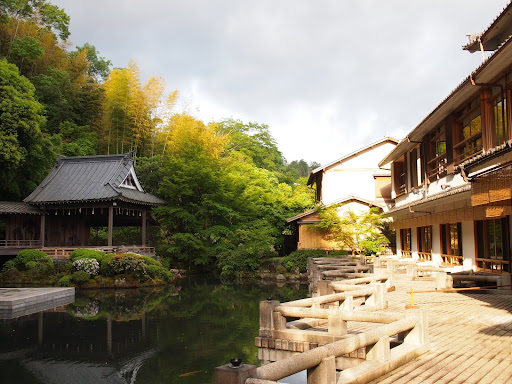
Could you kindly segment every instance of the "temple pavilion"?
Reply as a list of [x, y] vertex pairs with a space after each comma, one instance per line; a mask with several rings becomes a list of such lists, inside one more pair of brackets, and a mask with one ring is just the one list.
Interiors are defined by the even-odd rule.
[[136, 226], [140, 227], [141, 238], [139, 246], [143, 249], [147, 244], [147, 229], [151, 208], [165, 203], [163, 200], [145, 191], [139, 181], [135, 171], [132, 153], [127, 154], [72, 157], [59, 157], [53, 169], [35, 190], [21, 202], [0, 202], [0, 215], [6, 217], [5, 237], [0, 246], [9, 247], [40, 248], [63, 248], [86, 247], [90, 245], [91, 228], [104, 227], [108, 229], [107, 247], [113, 247], [113, 227]]

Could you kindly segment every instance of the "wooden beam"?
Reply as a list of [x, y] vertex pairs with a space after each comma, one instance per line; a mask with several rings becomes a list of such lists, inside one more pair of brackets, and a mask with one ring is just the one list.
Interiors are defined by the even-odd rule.
[[113, 206], [109, 206], [108, 209], [108, 245], [110, 248], [113, 244]]
[[42, 217], [41, 215], [40, 230], [40, 235], [41, 247], [45, 247], [45, 231], [46, 217], [44, 213], [45, 213], [44, 211]]
[[141, 232], [142, 236], [142, 246], [145, 246], [146, 244], [146, 235], [147, 217], [147, 213], [146, 209], [143, 209], [142, 212], [142, 228]]

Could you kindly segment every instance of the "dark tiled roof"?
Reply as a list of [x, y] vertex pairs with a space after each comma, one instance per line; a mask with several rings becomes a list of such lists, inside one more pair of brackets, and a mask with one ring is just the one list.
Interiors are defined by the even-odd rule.
[[39, 208], [31, 206], [22, 202], [6, 202], [0, 201], [0, 214], [23, 214], [42, 215], [43, 213]]
[[512, 26], [511, 22], [512, 18], [512, 3], [509, 3], [493, 21], [489, 27], [484, 32], [476, 34], [468, 35], [470, 39], [469, 43], [462, 47], [472, 53], [480, 50], [480, 41], [486, 51], [497, 49], [512, 33]]
[[[373, 201], [353, 195], [349, 195], [347, 196], [323, 206], [325, 208], [326, 208], [338, 205], [342, 205], [351, 202], [359, 202], [367, 205], [370, 207], [375, 206], [373, 207], [385, 208], [385, 204], [379, 202]], [[316, 210], [311, 210], [295, 216], [291, 218], [287, 219], [287, 223], [290, 223], [307, 216], [317, 212]]]
[[90, 202], [122, 200], [145, 205], [162, 205], [164, 201], [144, 191], [122, 187], [121, 185], [133, 171], [133, 161], [131, 153], [115, 155], [72, 157], [59, 157], [55, 166], [43, 181], [24, 201], [30, 204], [47, 204], [69, 202]]

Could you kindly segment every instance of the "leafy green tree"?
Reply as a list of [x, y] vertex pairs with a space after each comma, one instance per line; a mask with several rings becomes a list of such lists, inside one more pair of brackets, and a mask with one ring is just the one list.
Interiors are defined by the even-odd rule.
[[332, 207], [318, 209], [321, 220], [316, 226], [317, 229], [321, 230], [327, 239], [339, 242], [341, 248], [352, 252], [352, 254], [362, 254], [367, 251], [374, 252], [382, 250], [383, 246], [389, 243], [389, 239], [385, 236], [387, 224], [378, 208], [372, 208], [362, 213], [357, 214], [352, 210], [348, 210], [340, 216], [338, 213], [338, 206], [330, 206]]
[[23, 66], [25, 62], [29, 64], [34, 61], [41, 58], [44, 53], [44, 49], [42, 48], [42, 44], [36, 38], [29, 36], [25, 36], [22, 38], [17, 38], [13, 43], [11, 52], [13, 57], [17, 58], [19, 63], [18, 67], [21, 75], [23, 72]]
[[[66, 40], [69, 36], [69, 27], [70, 17], [65, 13], [63, 9], [51, 4], [45, 0], [2, 0], [0, 3], [0, 14], [3, 14], [17, 21], [18, 25], [21, 20], [30, 20], [41, 27], [57, 33], [62, 40]], [[13, 41], [17, 37], [17, 33], [14, 34]]]
[[17, 67], [2, 59], [0, 65], [0, 177], [3, 181], [0, 190], [3, 199], [20, 199], [33, 190], [46, 174], [55, 161], [55, 154], [53, 150], [53, 144], [50, 140], [43, 137], [40, 127], [44, 122], [42, 106], [34, 99], [34, 87], [26, 78], [19, 75]]
[[230, 141], [226, 151], [237, 151], [242, 153], [252, 160], [257, 167], [277, 172], [284, 172], [285, 168], [282, 154], [278, 149], [276, 140], [271, 136], [268, 125], [253, 123], [245, 124], [240, 121], [234, 120], [228, 120], [218, 123], [218, 129], [219, 132], [230, 137]]
[[70, 55], [71, 57], [75, 57], [84, 51], [86, 54], [86, 58], [89, 64], [88, 68], [88, 72], [89, 76], [93, 77], [97, 81], [102, 81], [106, 80], [109, 74], [111, 65], [112, 65], [111, 61], [101, 57], [97, 51], [95, 46], [88, 43], [85, 43], [82, 47], [78, 46], [76, 47], [76, 51], [71, 52]]
[[36, 88], [36, 97], [45, 107], [47, 122], [45, 127], [47, 132], [52, 133], [58, 133], [59, 125], [66, 120], [72, 121], [77, 118], [73, 106], [77, 95], [74, 94], [69, 72], [53, 68], [45, 75], [38, 75], [33, 78], [32, 81]]

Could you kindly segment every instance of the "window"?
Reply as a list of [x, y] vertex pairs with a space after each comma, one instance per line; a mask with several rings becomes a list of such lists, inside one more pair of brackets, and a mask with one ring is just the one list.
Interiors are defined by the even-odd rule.
[[391, 199], [391, 178], [388, 176], [374, 176], [375, 184], [375, 198]]
[[402, 254], [404, 252], [410, 252], [411, 250], [411, 231], [410, 227], [405, 229], [400, 229], [400, 240]]
[[444, 125], [439, 127], [429, 135], [427, 153], [427, 176], [430, 181], [436, 180], [446, 175], [446, 166], [447, 162], [446, 153], [446, 141], [445, 128]]
[[432, 227], [430, 226], [427, 226], [423, 227], [419, 227], [417, 228], [418, 232], [418, 251], [421, 252], [431, 253], [432, 249]]
[[441, 232], [441, 248], [442, 252], [441, 257], [444, 265], [462, 265], [463, 261], [462, 252], [462, 236], [461, 223], [456, 223], [454, 224], [443, 224], [440, 226]]
[[501, 90], [502, 89], [498, 88], [498, 93], [494, 96], [493, 101], [493, 117], [495, 140], [495, 146], [500, 145], [508, 140], [507, 124], [506, 117], [506, 100], [502, 94]]
[[482, 220], [476, 222], [477, 250], [477, 266], [479, 270], [494, 272], [510, 271], [510, 257], [509, 234], [509, 229], [508, 218], [496, 218], [498, 219]]
[[407, 169], [405, 159], [405, 155], [399, 159], [393, 162], [393, 188], [397, 197], [407, 192]]
[[421, 166], [421, 154], [420, 147], [417, 147], [410, 152], [410, 164], [411, 186], [412, 188], [417, 187], [422, 184], [423, 184], [423, 180]]
[[454, 132], [454, 162], [458, 164], [480, 152], [483, 148], [482, 133], [482, 126], [480, 104], [480, 99], [476, 98], [466, 106], [463, 110], [459, 111], [461, 116], [457, 122]]
[[418, 261], [432, 261], [432, 226], [425, 226], [423, 227], [418, 227], [417, 230], [418, 252]]

